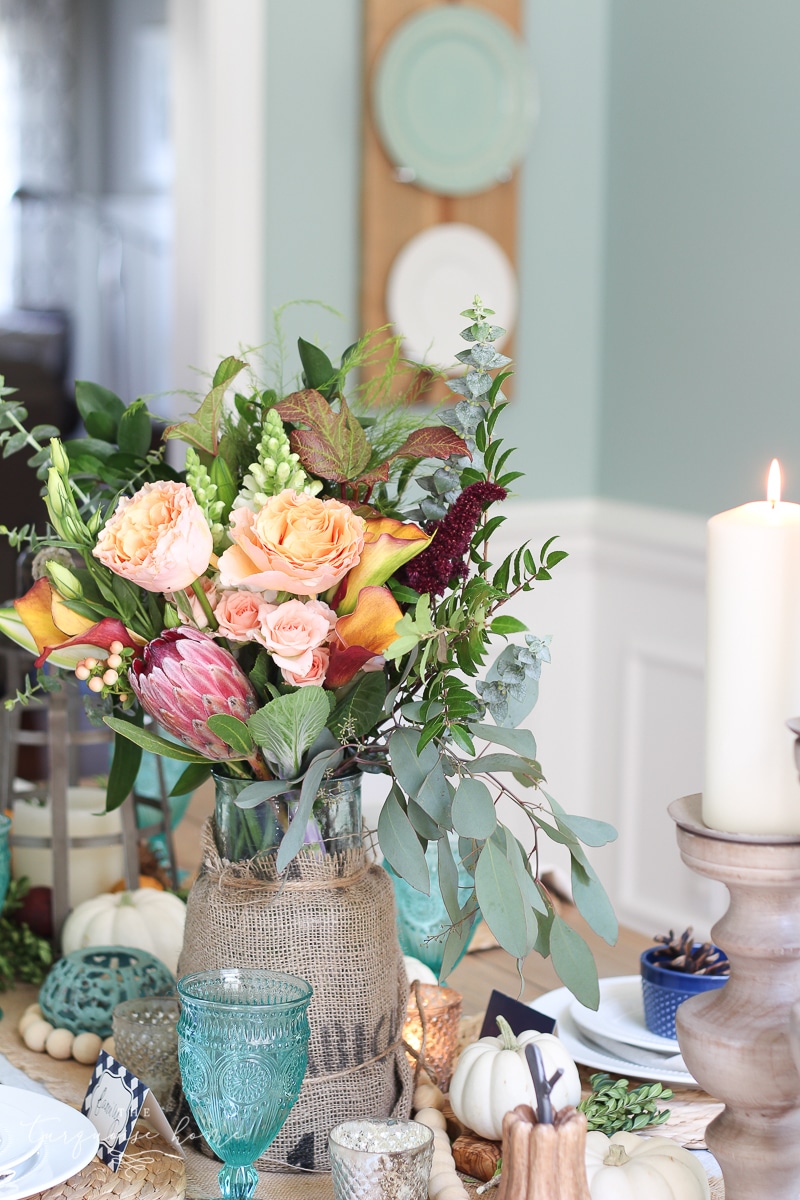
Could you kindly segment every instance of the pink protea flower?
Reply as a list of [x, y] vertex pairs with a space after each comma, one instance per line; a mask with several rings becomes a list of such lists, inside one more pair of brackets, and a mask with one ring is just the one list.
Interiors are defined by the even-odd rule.
[[134, 662], [129, 672], [130, 684], [144, 710], [166, 730], [189, 748], [212, 760], [225, 760], [236, 757], [236, 753], [208, 728], [208, 718], [215, 714], [232, 715], [244, 721], [259, 708], [257, 695], [233, 656], [205, 633], [190, 627], [180, 627], [167, 630], [144, 647], [143, 656]]

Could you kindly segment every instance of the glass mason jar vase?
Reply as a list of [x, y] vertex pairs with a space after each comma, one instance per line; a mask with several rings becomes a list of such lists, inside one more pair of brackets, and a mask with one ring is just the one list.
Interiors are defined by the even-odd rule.
[[[253, 781], [227, 777], [213, 772], [216, 789], [215, 812], [215, 839], [220, 856], [232, 862], [252, 861], [275, 854], [296, 811], [300, 796], [300, 788], [289, 790], [248, 809], [240, 809], [235, 802], [241, 791]], [[320, 785], [305, 832], [304, 849], [323, 855], [361, 848], [361, 772], [356, 770], [345, 775], [324, 780]]]

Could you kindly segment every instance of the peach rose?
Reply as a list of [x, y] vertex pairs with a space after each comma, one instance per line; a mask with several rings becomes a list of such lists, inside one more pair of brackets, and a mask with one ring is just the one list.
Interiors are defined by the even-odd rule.
[[132, 497], [125, 497], [120, 500], [114, 513], [101, 531], [92, 554], [115, 573], [146, 590], [156, 592], [175, 592], [186, 588], [207, 571], [213, 550], [212, 535], [205, 517], [188, 485], [173, 481], [147, 483]]
[[276, 664], [302, 677], [307, 675], [313, 664], [313, 650], [320, 646], [329, 636], [329, 625], [327, 617], [311, 610], [309, 606], [298, 600], [290, 600], [279, 605], [265, 617], [261, 627], [262, 643], [271, 653]]
[[312, 685], [321, 686], [324, 682], [330, 658], [329, 651], [324, 647], [317, 647], [312, 652], [312, 665], [308, 673], [304, 675], [282, 668], [281, 673], [284, 680], [292, 686], [303, 687]]
[[276, 606], [265, 602], [258, 594], [244, 590], [233, 590], [223, 592], [214, 610], [214, 614], [219, 624], [217, 635], [239, 642], [254, 640], [263, 644], [261, 628], [263, 622], [269, 614], [275, 610]]
[[325, 591], [341, 580], [359, 560], [363, 549], [365, 521], [346, 505], [334, 499], [319, 499], [287, 489], [269, 499], [256, 515], [246, 507], [233, 511], [229, 533], [234, 544], [223, 553], [219, 560], [221, 585], [226, 588], [243, 587], [253, 590], [274, 590], [309, 596]]

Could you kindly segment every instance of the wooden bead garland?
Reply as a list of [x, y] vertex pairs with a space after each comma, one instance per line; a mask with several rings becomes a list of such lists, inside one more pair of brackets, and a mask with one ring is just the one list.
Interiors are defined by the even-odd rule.
[[444, 1093], [432, 1083], [424, 1071], [420, 1070], [419, 1077], [421, 1081], [416, 1088], [412, 1100], [412, 1106], [415, 1111], [414, 1119], [432, 1130], [434, 1141], [434, 1151], [428, 1188], [430, 1200], [467, 1200], [468, 1194], [456, 1170], [446, 1126], [446, 1121], [442, 1111], [445, 1101]]
[[38, 1053], [44, 1052], [56, 1060], [65, 1060], [71, 1057], [83, 1065], [90, 1065], [94, 1063], [101, 1048], [106, 1049], [113, 1054], [113, 1038], [109, 1038], [104, 1041], [95, 1033], [88, 1031], [74, 1035], [66, 1028], [54, 1028], [52, 1024], [44, 1019], [41, 1008], [38, 1004], [31, 1004], [25, 1011], [19, 1021], [18, 1030], [27, 1048]]

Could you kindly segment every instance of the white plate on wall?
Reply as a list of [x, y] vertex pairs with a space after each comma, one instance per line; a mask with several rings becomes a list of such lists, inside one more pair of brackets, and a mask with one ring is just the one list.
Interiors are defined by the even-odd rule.
[[689, 1072], [662, 1067], [646, 1066], [609, 1053], [589, 1041], [575, 1023], [569, 1011], [574, 998], [566, 987], [549, 992], [531, 1002], [528, 1006], [557, 1020], [556, 1033], [567, 1051], [577, 1063], [594, 1069], [636, 1080], [659, 1081], [667, 1085], [685, 1088], [695, 1088], [699, 1086]]
[[517, 281], [513, 266], [502, 248], [488, 233], [468, 224], [453, 222], [434, 226], [415, 236], [400, 251], [390, 269], [386, 291], [386, 310], [395, 332], [401, 336], [404, 355], [411, 360], [445, 370], [463, 370], [454, 356], [468, 346], [458, 336], [466, 322], [459, 323], [459, 314], [471, 305], [476, 294], [495, 312], [492, 322], [505, 328], [508, 333], [496, 343], [500, 349], [513, 329], [517, 311]]
[[3, 1135], [10, 1140], [26, 1140], [33, 1144], [40, 1141], [38, 1149], [23, 1162], [12, 1180], [0, 1186], [0, 1200], [21, 1200], [54, 1186], [73, 1176], [95, 1157], [99, 1143], [98, 1131], [83, 1114], [52, 1098], [26, 1090], [0, 1085], [0, 1112], [3, 1122]]

